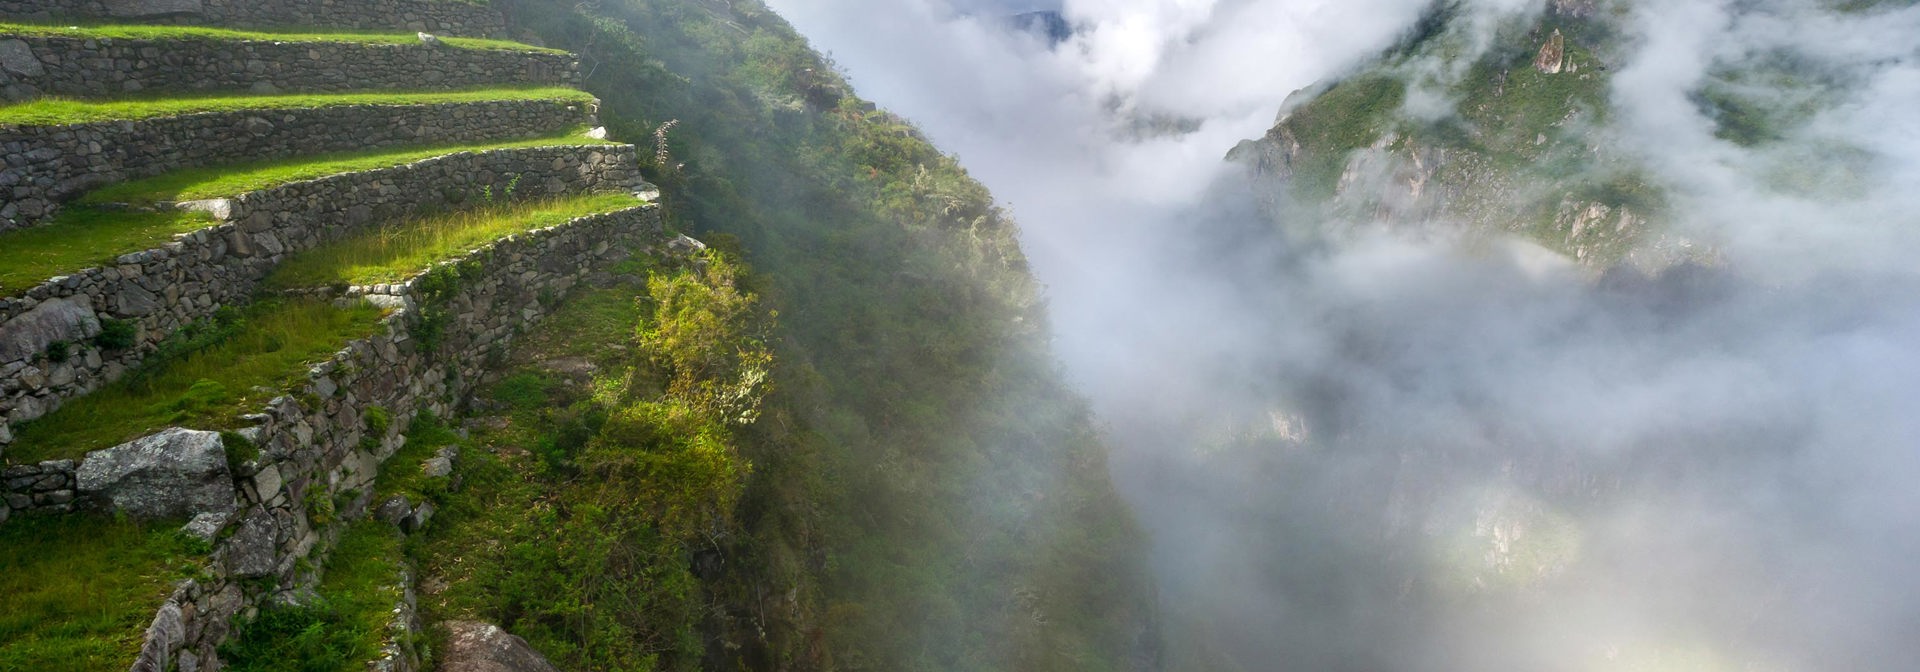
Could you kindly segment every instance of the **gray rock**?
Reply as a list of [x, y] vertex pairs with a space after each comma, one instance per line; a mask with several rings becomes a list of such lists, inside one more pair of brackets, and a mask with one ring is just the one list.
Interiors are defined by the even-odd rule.
[[275, 546], [277, 539], [277, 529], [272, 517], [263, 510], [256, 509], [247, 516], [228, 543], [225, 564], [229, 573], [234, 576], [245, 578], [268, 576], [276, 567]]
[[15, 74], [30, 77], [38, 77], [46, 74], [43, 65], [26, 42], [16, 39], [0, 40], [0, 68]]
[[147, 17], [174, 14], [198, 14], [203, 12], [203, 0], [108, 0], [107, 5], [108, 13], [115, 17]]
[[668, 248], [675, 253], [685, 253], [702, 250], [704, 250], [708, 247], [702, 242], [683, 234], [678, 236], [673, 240], [668, 243]]
[[440, 46], [444, 43], [436, 36], [425, 32], [417, 32], [417, 37], [422, 44], [429, 46]]
[[423, 502], [413, 509], [412, 513], [403, 520], [400, 527], [403, 532], [410, 535], [421, 531], [430, 521], [437, 510], [431, 502]]
[[181, 529], [183, 533], [191, 537], [210, 543], [214, 541], [225, 527], [231, 518], [231, 512], [207, 512], [197, 515]]
[[182, 210], [207, 213], [219, 221], [228, 221], [232, 215], [233, 203], [231, 199], [217, 198], [209, 199], [179, 202], [174, 206]]
[[412, 506], [406, 497], [397, 495], [384, 500], [374, 511], [374, 517], [400, 528], [412, 515]]
[[99, 319], [90, 306], [69, 297], [47, 300], [0, 326], [0, 363], [24, 360], [40, 355], [54, 342], [77, 342], [99, 334], [101, 328]]
[[141, 518], [188, 518], [202, 513], [232, 511], [235, 493], [226, 453], [218, 433], [171, 428], [125, 444], [89, 454], [77, 471], [78, 486], [83, 493], [105, 500], [115, 508]]
[[529, 645], [524, 639], [511, 634], [492, 624], [476, 622], [454, 621], [443, 624], [449, 635], [439, 668], [440, 672], [559, 672], [557, 668]]
[[423, 463], [422, 468], [424, 475], [430, 478], [441, 478], [451, 476], [454, 470], [454, 465], [451, 457], [442, 455], [430, 458]]
[[597, 127], [586, 133], [586, 137], [596, 140], [606, 140], [609, 136], [609, 132], [607, 128], [603, 126], [601, 127]]

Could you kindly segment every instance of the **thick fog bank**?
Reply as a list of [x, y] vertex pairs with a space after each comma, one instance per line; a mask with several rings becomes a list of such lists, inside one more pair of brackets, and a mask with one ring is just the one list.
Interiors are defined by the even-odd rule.
[[[1269, 670], [1904, 670], [1920, 651], [1920, 579], [1911, 572], [1920, 537], [1920, 225], [1920, 6], [1836, 12], [1828, 2], [1646, 2], [1626, 19], [1630, 48], [1614, 76], [1611, 142], [1639, 157], [1668, 192], [1677, 232], [1700, 244], [1703, 262], [1652, 273], [1579, 267], [1532, 244], [1430, 223], [1417, 227], [1344, 222], [1347, 235], [1306, 245], [1287, 240], [1252, 204], [1255, 186], [1219, 159], [1237, 140], [1263, 134], [1287, 93], [1349, 68], [1393, 42], [1425, 9], [1422, 0], [1067, 1], [1076, 36], [1055, 48], [934, 1], [775, 0], [772, 4], [845, 66], [865, 94], [915, 120], [1013, 206], [1050, 299], [1059, 355], [1109, 425], [1117, 480], [1154, 537], [1171, 668]], [[1754, 84], [1743, 94], [1808, 110], [1774, 142], [1747, 147], [1722, 139], [1696, 100], [1702, 80], [1752, 62], [1786, 62], [1832, 86]], [[1485, 0], [1467, 8], [1490, 22], [1540, 10], [1533, 2]]]

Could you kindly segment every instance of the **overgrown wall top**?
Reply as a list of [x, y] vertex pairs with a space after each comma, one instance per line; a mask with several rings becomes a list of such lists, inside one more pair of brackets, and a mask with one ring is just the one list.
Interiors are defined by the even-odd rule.
[[326, 28], [377, 31], [418, 31], [459, 36], [492, 37], [501, 35], [505, 29], [503, 17], [483, 3], [458, 0], [0, 0], [0, 17], [17, 20], [87, 19], [145, 23], [169, 23], [254, 28]]
[[8, 67], [0, 68], [0, 100], [21, 101], [48, 96], [102, 99], [132, 95], [151, 96], [225, 92], [270, 93], [339, 93], [351, 91], [449, 89], [515, 86], [576, 86], [577, 62], [570, 54], [457, 48], [447, 46], [245, 40], [183, 39], [106, 39], [30, 36], [0, 37], [0, 53], [10, 54]]

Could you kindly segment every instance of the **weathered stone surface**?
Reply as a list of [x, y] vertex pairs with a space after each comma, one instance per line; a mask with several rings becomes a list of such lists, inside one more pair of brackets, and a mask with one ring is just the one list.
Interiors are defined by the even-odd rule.
[[138, 19], [143, 22], [259, 28], [266, 27], [324, 27], [365, 30], [428, 30], [450, 35], [484, 37], [501, 35], [506, 30], [500, 14], [480, 3], [433, 0], [357, 0], [350, 2], [303, 0], [0, 0], [0, 15]]
[[456, 621], [443, 624], [449, 635], [439, 668], [443, 672], [559, 672], [557, 668], [521, 638], [511, 634], [492, 624], [478, 622]]
[[100, 321], [91, 307], [78, 300], [64, 298], [44, 301], [33, 309], [0, 325], [0, 363], [27, 360], [40, 356], [54, 342], [74, 343], [96, 335], [101, 331]]
[[271, 516], [264, 511], [256, 509], [241, 522], [239, 527], [226, 545], [225, 565], [228, 573], [234, 577], [249, 578], [267, 576], [273, 572], [277, 565], [275, 546], [278, 538], [276, 525]]
[[182, 533], [194, 538], [210, 543], [216, 540], [220, 532], [224, 529], [232, 514], [228, 512], [205, 512], [197, 515], [181, 529]]
[[106, 0], [106, 7], [108, 15], [118, 18], [137, 18], [163, 16], [177, 14], [200, 14], [204, 9], [203, 2], [199, 0]]
[[397, 495], [388, 498], [375, 508], [373, 513], [374, 517], [396, 527], [401, 527], [407, 519], [412, 516], [412, 505], [406, 497]]
[[84, 493], [109, 503], [113, 508], [137, 517], [151, 519], [192, 517], [202, 513], [232, 510], [234, 502], [234, 490], [225, 450], [217, 433], [173, 428], [121, 445], [89, 454], [77, 471], [78, 487]]
[[19, 39], [0, 40], [0, 70], [17, 75], [32, 77], [44, 76], [45, 72], [43, 64], [33, 52], [29, 44]]

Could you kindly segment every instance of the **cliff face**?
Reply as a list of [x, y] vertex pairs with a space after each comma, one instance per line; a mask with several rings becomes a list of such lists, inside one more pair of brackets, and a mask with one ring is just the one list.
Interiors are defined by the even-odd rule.
[[1663, 195], [1632, 156], [1617, 150], [1609, 135], [1609, 83], [1618, 62], [1624, 4], [1562, 0], [1545, 4], [1534, 13], [1486, 17], [1450, 4], [1435, 10], [1418, 30], [1370, 66], [1295, 96], [1267, 136], [1238, 146], [1229, 157], [1250, 167], [1263, 186], [1268, 209], [1280, 220], [1380, 221], [1402, 226], [1443, 224], [1474, 230], [1516, 233], [1590, 265], [1601, 266], [1632, 260], [1659, 266], [1671, 261], [1671, 244], [1660, 240]]

